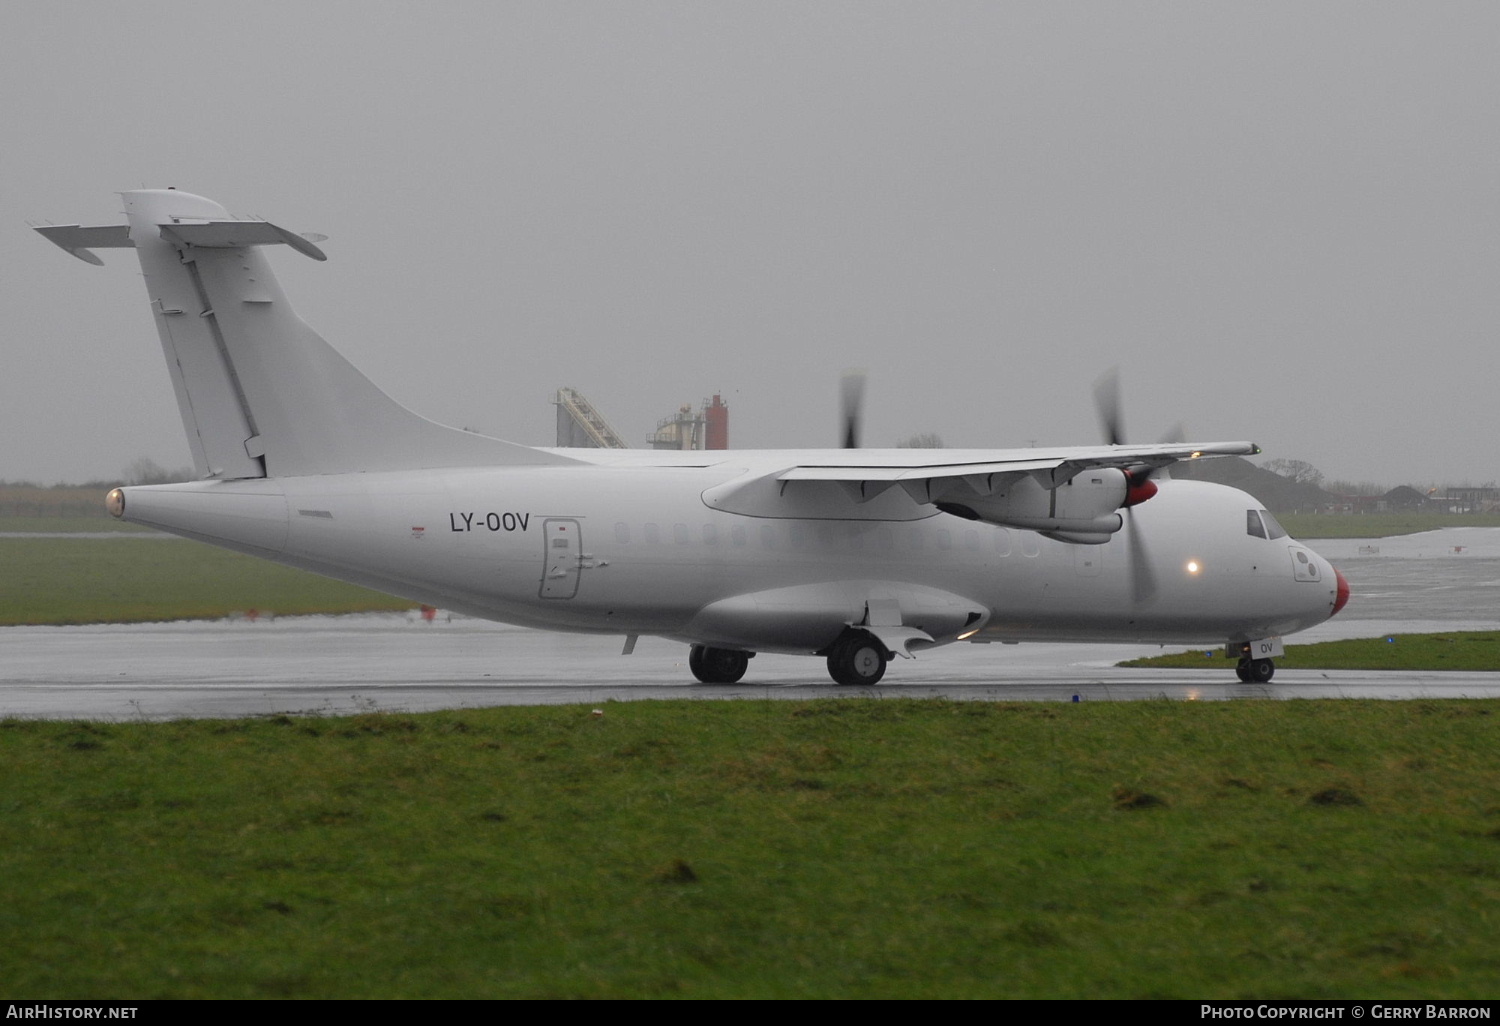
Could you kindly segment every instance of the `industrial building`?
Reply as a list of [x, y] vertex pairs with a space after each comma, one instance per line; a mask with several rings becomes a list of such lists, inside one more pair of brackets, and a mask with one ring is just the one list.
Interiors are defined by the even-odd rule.
[[[646, 440], [650, 448], [660, 450], [722, 450], [728, 448], [728, 408], [721, 395], [716, 394], [704, 400], [696, 410], [689, 404], [684, 404], [674, 413], [658, 421], [656, 429]], [[553, 400], [556, 410], [557, 447], [626, 448], [630, 447], [589, 400], [575, 389], [564, 387], [558, 389]]]

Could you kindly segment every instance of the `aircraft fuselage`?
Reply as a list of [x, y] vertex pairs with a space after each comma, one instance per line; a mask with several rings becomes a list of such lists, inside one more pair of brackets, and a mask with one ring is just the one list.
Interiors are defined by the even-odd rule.
[[1269, 539], [1247, 533], [1246, 516], [1259, 502], [1237, 489], [1191, 481], [1163, 481], [1155, 498], [1127, 512], [1131, 522], [1106, 545], [1076, 545], [916, 506], [890, 519], [850, 515], [847, 507], [820, 516], [748, 516], [712, 508], [704, 493], [757, 473], [755, 454], [724, 454], [711, 465], [513, 467], [328, 475], [125, 488], [124, 518], [457, 611], [520, 625], [588, 632], [659, 635], [717, 647], [805, 653], [821, 650], [844, 627], [870, 615], [870, 603], [893, 602], [900, 621], [929, 633], [935, 641], [1100, 640], [1218, 644], [1291, 633], [1329, 618], [1337, 598], [1336, 574], [1325, 561], [1291, 538]]

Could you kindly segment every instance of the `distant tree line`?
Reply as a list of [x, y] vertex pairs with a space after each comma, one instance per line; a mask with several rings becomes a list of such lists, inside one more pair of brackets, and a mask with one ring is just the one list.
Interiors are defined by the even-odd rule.
[[142, 456], [123, 470], [119, 478], [55, 484], [43, 486], [34, 482], [0, 480], [0, 517], [107, 517], [102, 498], [111, 489], [120, 485], [162, 484], [191, 480], [196, 476], [191, 468], [168, 470], [149, 458]]
[[915, 434], [897, 442], [897, 448], [909, 448], [938, 449], [946, 447], [940, 435], [934, 432], [924, 432]]

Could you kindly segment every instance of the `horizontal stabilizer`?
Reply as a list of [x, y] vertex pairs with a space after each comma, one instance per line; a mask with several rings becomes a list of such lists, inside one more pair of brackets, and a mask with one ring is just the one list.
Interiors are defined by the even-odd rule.
[[133, 247], [133, 243], [129, 237], [129, 225], [92, 226], [70, 225], [51, 225], [47, 226], [36, 226], [35, 230], [67, 252], [85, 262], [101, 266], [103, 262], [89, 250], [101, 248], [124, 248]]
[[177, 223], [160, 226], [161, 236], [172, 242], [207, 248], [234, 248], [285, 243], [297, 251], [315, 260], [326, 261], [326, 255], [310, 240], [266, 221], [225, 220], [194, 223]]
[[[160, 236], [173, 244], [210, 248], [234, 248], [278, 244], [285, 244], [315, 260], [326, 261], [326, 254], [307, 236], [299, 235], [264, 220], [217, 220], [159, 225]], [[39, 233], [81, 260], [98, 266], [103, 262], [89, 250], [101, 248], [123, 248], [135, 246], [129, 235], [129, 225], [96, 226], [64, 225], [35, 227]]]

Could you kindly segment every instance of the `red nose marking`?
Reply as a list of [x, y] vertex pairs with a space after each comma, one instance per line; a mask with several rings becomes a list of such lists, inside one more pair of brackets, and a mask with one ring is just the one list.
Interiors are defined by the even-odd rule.
[[1334, 568], [1337, 584], [1336, 598], [1331, 615], [1335, 615], [1346, 605], [1349, 600], [1351, 592], [1348, 582], [1337, 568]]

